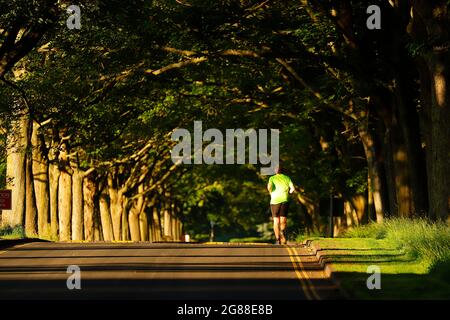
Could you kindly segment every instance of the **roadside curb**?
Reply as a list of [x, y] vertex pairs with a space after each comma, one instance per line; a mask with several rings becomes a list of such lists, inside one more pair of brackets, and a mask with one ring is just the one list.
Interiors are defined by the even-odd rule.
[[27, 238], [23, 239], [0, 239], [0, 249], [7, 249], [13, 247], [17, 245], [29, 243], [34, 242], [44, 242], [45, 240], [38, 239], [32, 238]]
[[345, 299], [351, 299], [351, 295], [344, 289], [343, 290], [342, 284], [340, 280], [337, 276], [335, 271], [329, 258], [327, 258], [325, 254], [317, 243], [314, 243], [314, 240], [306, 240], [302, 242], [304, 246], [311, 250], [313, 255], [315, 255], [319, 263], [323, 269], [325, 273], [330, 279], [337, 287], [339, 291]]

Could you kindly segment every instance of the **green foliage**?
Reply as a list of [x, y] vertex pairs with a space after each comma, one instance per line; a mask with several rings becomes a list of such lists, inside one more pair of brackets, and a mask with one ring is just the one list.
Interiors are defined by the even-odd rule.
[[266, 222], [270, 218], [267, 214], [268, 198], [261, 187], [264, 183], [258, 178], [253, 169], [237, 166], [208, 166], [195, 166], [178, 181], [176, 195], [183, 203], [184, 225], [187, 232], [194, 236], [209, 233], [211, 227], [210, 222], [214, 222], [216, 240], [225, 241], [232, 237], [257, 234], [257, 225]]
[[9, 226], [5, 226], [5, 227], [0, 228], [0, 238], [7, 239], [21, 239], [25, 238], [25, 231], [23, 226], [17, 226], [13, 227]]
[[416, 58], [424, 53], [426, 49], [426, 43], [420, 43], [416, 41], [412, 41], [406, 44], [406, 49], [411, 57]]
[[[46, 133], [48, 145], [53, 137], [70, 136], [70, 147], [80, 150], [80, 159], [83, 170], [95, 166], [101, 174], [113, 171], [105, 163], [122, 160], [132, 155], [149, 140], [156, 141], [145, 164], [167, 163], [157, 170], [150, 175], [151, 184], [157, 182], [170, 163], [170, 132], [176, 127], [191, 128], [194, 120], [202, 120], [205, 128], [277, 128], [281, 130], [281, 157], [292, 180], [314, 199], [329, 195], [330, 191], [348, 194], [365, 192], [366, 176], [365, 162], [353, 159], [364, 155], [359, 141], [355, 137], [356, 128], [344, 121], [342, 114], [327, 109], [276, 60], [282, 57], [314, 89], [319, 91], [325, 102], [338, 106], [346, 103], [353, 93], [348, 87], [349, 75], [341, 71], [338, 79], [328, 71], [335, 63], [345, 66], [346, 52], [333, 52], [335, 46], [340, 51], [338, 33], [331, 19], [321, 19], [312, 24], [308, 12], [296, 1], [274, 1], [262, 4], [258, 1], [189, 1], [189, 6], [173, 1], [82, 1], [82, 29], [77, 31], [69, 30], [62, 16], [40, 42], [46, 46], [26, 56], [17, 67], [25, 70], [24, 77], [14, 81], [26, 91], [37, 121], [53, 120]], [[228, 166], [181, 166], [161, 187], [183, 205], [183, 220], [187, 231], [200, 235], [209, 233], [210, 221], [216, 222], [216, 236], [235, 234], [239, 236], [257, 234], [257, 226], [268, 221], [267, 209], [269, 200], [265, 187], [267, 177], [258, 176], [258, 166]], [[1, 82], [0, 87], [0, 107], [7, 110], [20, 96]], [[23, 1], [10, 1], [6, 8], [12, 17], [19, 12], [13, 8], [31, 7]], [[290, 229], [300, 228], [298, 206], [293, 205]], [[208, 58], [204, 63], [173, 67], [178, 64], [194, 57]], [[244, 50], [247, 54], [223, 55], [227, 49]], [[119, 169], [126, 175], [134, 163], [128, 163]], [[156, 75], [150, 72], [169, 66], [168, 70]], [[148, 196], [163, 197], [163, 192], [158, 190]]]
[[386, 238], [386, 226], [383, 224], [373, 223], [369, 223], [371, 224], [359, 226], [348, 230], [344, 233], [343, 232], [342, 237], [359, 238], [367, 238], [382, 239]]
[[367, 189], [367, 171], [365, 167], [363, 170], [358, 171], [346, 181], [346, 183], [347, 187], [357, 194], [363, 194]]

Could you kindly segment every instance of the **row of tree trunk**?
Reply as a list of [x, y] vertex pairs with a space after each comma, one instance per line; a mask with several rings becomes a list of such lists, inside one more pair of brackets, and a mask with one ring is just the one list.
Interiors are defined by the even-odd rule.
[[53, 132], [53, 138], [49, 140], [45, 138], [46, 130], [37, 123], [30, 120], [25, 112], [10, 124], [7, 141], [7, 188], [12, 190], [12, 210], [2, 210], [2, 224], [13, 227], [24, 226], [27, 237], [38, 237], [64, 241], [102, 241], [181, 241], [183, 237], [183, 226], [180, 219], [181, 209], [179, 205], [170, 200], [170, 195], [159, 196], [153, 193], [151, 200], [143, 192], [143, 184], [137, 186], [137, 192], [140, 196], [125, 195], [126, 188], [115, 180], [113, 172], [99, 174], [94, 170], [81, 170], [79, 164], [79, 151], [69, 149], [65, 138], [59, 138], [58, 132]]
[[[352, 8], [349, 1], [343, 1], [338, 8], [336, 24], [346, 42], [346, 49], [354, 69], [352, 86], [359, 97], [353, 99], [347, 111], [351, 110], [358, 126], [360, 139], [363, 145], [368, 167], [369, 203], [373, 203], [375, 209], [377, 221], [382, 221], [384, 216], [426, 216], [434, 220], [448, 221], [450, 212], [450, 189], [448, 185], [450, 178], [450, 127], [447, 123], [450, 119], [450, 21], [447, 1], [442, 0], [436, 1], [419, 0], [415, 1], [395, 0], [383, 7], [382, 16], [383, 26], [381, 31], [368, 31], [362, 38], [355, 34], [352, 16]], [[377, 43], [377, 49], [383, 53], [378, 59], [381, 66], [386, 69], [388, 83], [378, 84], [371, 77], [375, 63], [366, 63], [374, 58], [372, 52], [372, 43]], [[422, 51], [413, 59], [404, 42], [409, 38], [424, 44]]]

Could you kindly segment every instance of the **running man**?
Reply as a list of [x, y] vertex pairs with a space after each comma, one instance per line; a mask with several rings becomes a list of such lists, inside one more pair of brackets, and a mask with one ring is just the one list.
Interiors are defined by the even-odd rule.
[[277, 244], [286, 244], [287, 241], [285, 236], [286, 222], [289, 204], [288, 201], [289, 195], [296, 191], [295, 190], [294, 186], [289, 176], [283, 174], [281, 166], [276, 169], [276, 174], [270, 177], [267, 187], [271, 197], [270, 205], [274, 226], [273, 224], [276, 241]]

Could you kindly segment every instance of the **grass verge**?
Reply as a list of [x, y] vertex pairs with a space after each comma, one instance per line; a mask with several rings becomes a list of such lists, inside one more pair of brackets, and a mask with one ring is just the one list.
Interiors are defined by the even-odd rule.
[[[392, 219], [380, 224], [371, 224], [353, 229], [343, 234], [341, 238], [330, 239], [324, 238], [316, 239], [312, 241], [319, 245], [326, 261], [331, 263], [336, 275], [345, 291], [351, 294], [351, 298], [362, 299], [450, 299], [450, 227], [444, 224], [432, 223], [426, 220]], [[367, 268], [372, 265], [380, 267], [381, 277], [381, 290], [368, 290], [366, 283], [367, 279], [371, 274], [367, 274]]]
[[21, 239], [25, 238], [25, 232], [23, 227], [21, 226], [12, 227], [8, 226], [6, 226], [1, 228], [0, 229], [0, 239], [6, 239], [10, 240], [17, 239]]
[[232, 243], [267, 243], [268, 241], [267, 239], [263, 239], [259, 237], [246, 237], [242, 238], [233, 238], [229, 239], [229, 242]]

